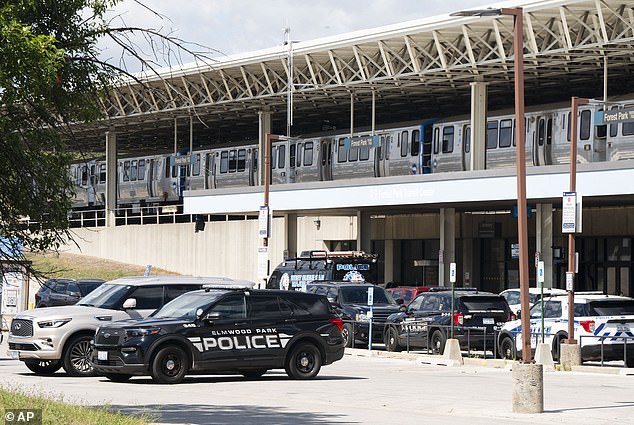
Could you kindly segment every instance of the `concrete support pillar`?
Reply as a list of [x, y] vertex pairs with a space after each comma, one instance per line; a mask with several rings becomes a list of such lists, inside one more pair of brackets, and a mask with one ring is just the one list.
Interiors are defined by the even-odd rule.
[[371, 231], [370, 214], [362, 211], [357, 211], [357, 249], [369, 253], [371, 252]]
[[563, 370], [568, 371], [572, 370], [572, 367], [581, 365], [581, 349], [580, 344], [567, 344], [562, 342], [560, 346], [560, 355], [559, 362]]
[[486, 130], [487, 108], [487, 83], [481, 82], [471, 82], [471, 115], [470, 156], [470, 162], [468, 166], [470, 170], [481, 170], [485, 169], [486, 163]]
[[286, 214], [286, 238], [285, 251], [284, 258], [292, 257], [296, 257], [298, 253], [297, 250], [297, 241], [298, 237], [297, 226], [297, 214]]
[[116, 225], [117, 188], [116, 190], [117, 180], [117, 134], [113, 131], [108, 131], [106, 134], [106, 177], [105, 206], [106, 226], [111, 227]]
[[386, 283], [395, 281], [394, 270], [394, 239], [388, 239], [384, 241], [384, 282]]
[[264, 162], [265, 146], [266, 134], [271, 132], [271, 112], [267, 109], [264, 110], [258, 112], [259, 126], [259, 139], [258, 159], [259, 171], [258, 176], [259, 180], [258, 185], [264, 185]]
[[440, 228], [440, 241], [439, 264], [439, 286], [449, 286], [449, 265], [451, 262], [455, 262], [455, 236], [456, 232], [455, 225], [455, 208], [444, 208], [440, 210], [440, 218], [439, 222]]
[[540, 260], [544, 262], [544, 274], [545, 278], [544, 287], [553, 287], [553, 252], [552, 248], [553, 244], [553, 211], [552, 204], [537, 204], [536, 209], [536, 249], [540, 254]]
[[543, 387], [543, 368], [541, 364], [530, 364], [518, 363], [513, 365], [512, 376], [513, 383], [512, 394], [512, 409], [514, 413], [543, 413], [544, 408]]

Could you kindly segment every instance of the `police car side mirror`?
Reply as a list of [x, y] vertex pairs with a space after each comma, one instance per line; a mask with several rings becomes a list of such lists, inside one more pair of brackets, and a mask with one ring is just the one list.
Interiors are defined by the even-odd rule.
[[399, 312], [407, 312], [408, 310], [406, 306], [402, 305], [400, 305], [399, 310]]
[[222, 314], [219, 312], [210, 312], [205, 316], [204, 320], [205, 322], [210, 324], [217, 320], [221, 319], [222, 318]]
[[122, 307], [124, 311], [125, 310], [134, 309], [136, 308], [136, 299], [134, 298], [129, 298], [124, 302]]
[[518, 320], [521, 319], [521, 312], [522, 311], [518, 310], [516, 315], [516, 319]]

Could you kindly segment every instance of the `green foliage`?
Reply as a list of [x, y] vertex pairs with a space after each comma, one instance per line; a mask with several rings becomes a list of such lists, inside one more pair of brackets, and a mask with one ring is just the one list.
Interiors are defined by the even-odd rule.
[[103, 13], [118, 0], [0, 0], [0, 171], [0, 236], [20, 239], [26, 249], [37, 252], [55, 249], [68, 237], [68, 213], [71, 204], [72, 188], [67, 172], [72, 156], [70, 152], [81, 150], [75, 140], [68, 124], [93, 120], [103, 117], [100, 97], [119, 80], [119, 71], [98, 60], [97, 41], [109, 32]]

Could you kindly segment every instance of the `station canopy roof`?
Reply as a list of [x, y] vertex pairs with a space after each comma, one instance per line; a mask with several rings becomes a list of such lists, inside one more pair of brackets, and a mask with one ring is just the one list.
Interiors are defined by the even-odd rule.
[[[76, 126], [76, 133], [85, 144], [102, 151], [105, 131], [114, 130], [118, 133], [120, 154], [143, 150], [147, 152], [173, 149], [175, 118], [178, 128], [179, 147], [189, 146], [190, 116], [196, 148], [258, 139], [258, 111], [271, 111], [273, 133], [286, 134], [289, 85], [288, 70], [291, 57], [293, 100], [293, 137], [328, 130], [349, 131], [351, 102], [354, 98], [355, 128], [368, 127], [371, 122], [371, 98], [375, 94], [377, 126], [393, 122], [434, 118], [470, 112], [470, 82], [481, 81], [488, 83], [489, 109], [513, 106], [513, 36], [514, 18], [510, 16], [452, 16], [448, 14], [309, 41], [304, 41], [202, 63], [162, 70], [158, 75], [140, 76], [141, 83], [131, 80], [116, 88], [103, 103], [108, 119]], [[571, 96], [603, 98], [604, 72], [607, 63], [608, 95], [634, 92], [634, 4], [629, 0], [545, 0], [497, 3], [490, 7], [522, 7], [524, 19], [525, 92], [527, 105], [570, 100]]]

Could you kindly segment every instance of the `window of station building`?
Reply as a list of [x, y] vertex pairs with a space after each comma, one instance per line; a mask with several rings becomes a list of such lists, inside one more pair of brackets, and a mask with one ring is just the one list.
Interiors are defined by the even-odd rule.
[[99, 167], [99, 183], [105, 183], [106, 181], [106, 164], [100, 164]]
[[124, 161], [123, 170], [123, 181], [126, 182], [130, 181], [130, 161]]
[[285, 155], [286, 147], [285, 145], [282, 145], [278, 146], [278, 159], [277, 163], [278, 167], [282, 169], [285, 168]]
[[443, 128], [442, 153], [449, 153], [453, 152], [454, 142], [454, 127], [452, 124], [451, 126], [447, 126]]
[[463, 148], [465, 153], [470, 153], [471, 131], [470, 125], [465, 125], [463, 128]]
[[236, 150], [231, 150], [229, 151], [228, 162], [228, 168], [229, 166], [228, 172], [231, 173], [235, 173], [237, 169], [237, 159]]
[[241, 172], [245, 171], [246, 167], [246, 149], [239, 149], [237, 153], [238, 157], [237, 158], [237, 172]]
[[294, 143], [290, 145], [289, 152], [289, 156], [290, 166], [291, 168], [295, 167], [296, 163], [296, 153], [297, 147]]
[[130, 180], [132, 181], [136, 181], [137, 179], [138, 174], [137, 173], [138, 169], [137, 168], [137, 160], [133, 160], [131, 161], [130, 172]]
[[[609, 125], [609, 136], [612, 137], [616, 137], [618, 134], [618, 123], [613, 123]], [[616, 106], [612, 106], [614, 107], [610, 108], [611, 111], [618, 109], [618, 107]]]
[[400, 147], [401, 157], [405, 157], [408, 156], [409, 149], [408, 136], [408, 131], [402, 131], [399, 138], [401, 146]]
[[201, 157], [199, 153], [194, 156], [194, 160], [192, 166], [192, 175], [196, 176], [200, 175], [201, 167]]
[[313, 164], [313, 142], [306, 142], [304, 148], [303, 163], [305, 166], [309, 166]]
[[413, 130], [411, 136], [411, 156], [415, 156], [419, 155], [420, 151], [420, 130]]
[[498, 121], [489, 121], [487, 124], [486, 149], [496, 149], [498, 146]]
[[139, 181], [143, 181], [145, 178], [145, 167], [146, 163], [144, 159], [140, 159], [138, 163], [138, 179]]
[[220, 173], [227, 173], [229, 168], [228, 151], [222, 151], [220, 157]]
[[345, 148], [345, 139], [341, 137], [338, 141], [338, 161], [339, 163], [348, 161], [347, 160], [347, 152]]
[[580, 117], [581, 120], [580, 125], [580, 140], [589, 140], [591, 133], [591, 110], [582, 110]]
[[500, 120], [499, 143], [500, 148], [505, 148], [510, 147], [512, 142], [513, 124], [513, 120], [511, 119]]

